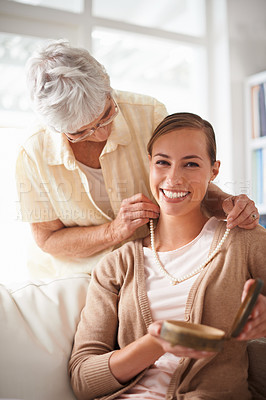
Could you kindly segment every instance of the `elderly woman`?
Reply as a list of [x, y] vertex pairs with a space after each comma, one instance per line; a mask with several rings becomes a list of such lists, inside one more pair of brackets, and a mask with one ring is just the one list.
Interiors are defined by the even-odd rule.
[[[242, 332], [236, 339], [230, 339], [230, 331], [241, 302], [254, 278], [258, 277], [266, 282], [266, 231], [261, 225], [250, 231], [237, 228], [230, 231], [225, 222], [206, 215], [201, 205], [211, 181], [218, 175], [220, 163], [216, 158], [215, 136], [211, 125], [196, 115], [188, 113], [178, 113], [166, 117], [155, 131], [148, 146], [150, 165], [150, 184], [152, 192], [160, 207], [160, 214], [157, 224], [150, 222], [150, 235], [143, 239], [129, 242], [105, 257], [93, 272], [87, 299], [75, 337], [74, 345], [69, 365], [72, 386], [78, 399], [156, 400], [165, 399], [187, 400], [192, 399], [211, 400], [251, 400], [251, 395], [247, 382], [248, 371], [247, 340], [266, 336], [266, 286], [258, 299], [256, 306]], [[222, 351], [213, 353], [183, 347], [179, 345], [172, 346], [160, 338], [161, 321], [165, 319], [187, 321], [192, 323], [209, 325], [225, 332], [228, 339], [224, 344]]]
[[[167, 114], [164, 105], [152, 98], [147, 96], [113, 90], [110, 85], [109, 77], [103, 67], [85, 50], [72, 47], [66, 41], [51, 41], [29, 60], [27, 68], [28, 84], [33, 107], [42, 120], [41, 126], [36, 127], [33, 134], [21, 148], [17, 161], [16, 176], [19, 195], [21, 219], [30, 223], [36, 244], [32, 244], [31, 254], [28, 265], [32, 275], [38, 278], [85, 272], [90, 273], [101, 257], [130, 238], [146, 236], [146, 225], [149, 219], [158, 217], [159, 210], [153, 199], [149, 188], [146, 146], [152, 132]], [[233, 227], [237, 225], [253, 229], [258, 223], [258, 213], [253, 201], [244, 196], [229, 197], [212, 184], [206, 197], [205, 206], [211, 208], [213, 213], [219, 214], [224, 217], [223, 209], [228, 213]]]

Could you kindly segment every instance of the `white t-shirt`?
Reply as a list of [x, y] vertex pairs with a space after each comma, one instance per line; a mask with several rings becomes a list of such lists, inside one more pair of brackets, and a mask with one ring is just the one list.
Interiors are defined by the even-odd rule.
[[85, 174], [87, 178], [91, 195], [93, 199], [96, 204], [103, 212], [103, 213], [112, 218], [114, 218], [114, 215], [104, 181], [103, 172], [102, 174], [102, 169], [97, 169], [89, 167], [82, 163], [77, 160], [77, 163], [81, 169]]
[[[193, 284], [198, 277], [197, 275], [179, 284], [172, 286], [170, 280], [162, 274], [155, 261], [152, 250], [144, 247], [144, 263], [147, 293], [153, 321], [169, 319], [178, 320], [184, 320], [185, 308], [188, 294]], [[204, 226], [201, 232], [193, 241], [178, 249], [171, 251], [157, 253], [161, 262], [168, 273], [179, 278], [192, 272], [207, 259], [214, 234], [218, 221], [213, 216]], [[178, 365], [180, 358], [170, 353], [166, 353], [158, 359], [150, 369], [148, 369], [143, 377], [136, 385], [120, 396], [116, 399], [142, 399], [159, 400], [164, 399], [173, 373]]]

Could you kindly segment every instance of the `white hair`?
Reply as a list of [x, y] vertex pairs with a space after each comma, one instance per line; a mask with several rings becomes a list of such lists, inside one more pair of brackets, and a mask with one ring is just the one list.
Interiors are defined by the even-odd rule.
[[54, 41], [49, 41], [34, 54], [28, 61], [26, 65], [27, 81], [33, 108], [50, 128], [60, 132], [67, 132], [72, 133], [96, 119], [103, 111], [106, 103], [107, 95], [111, 92], [110, 79], [104, 67], [84, 49], [71, 47], [68, 41], [64, 40], [58, 40]]

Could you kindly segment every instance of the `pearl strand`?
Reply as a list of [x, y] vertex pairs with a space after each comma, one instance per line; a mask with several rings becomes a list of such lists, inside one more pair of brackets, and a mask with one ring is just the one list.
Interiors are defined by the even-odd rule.
[[155, 249], [154, 240], [154, 231], [153, 220], [150, 220], [150, 231], [151, 247], [157, 265], [163, 274], [169, 279], [170, 279], [172, 285], [175, 285], [189, 279], [202, 271], [215, 256], [218, 253], [227, 237], [230, 231], [231, 230], [227, 228], [222, 238], [214, 250], [208, 257], [206, 261], [200, 265], [200, 266], [190, 273], [179, 278], [175, 278], [173, 275], [169, 274], [163, 266], [161, 262]]

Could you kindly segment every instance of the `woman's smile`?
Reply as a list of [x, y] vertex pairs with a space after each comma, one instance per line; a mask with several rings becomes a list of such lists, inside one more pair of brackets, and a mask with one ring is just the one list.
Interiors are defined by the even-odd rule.
[[188, 195], [191, 193], [188, 191], [181, 191], [166, 189], [161, 188], [160, 191], [160, 192], [167, 200], [178, 201], [178, 202], [183, 200], [188, 197]]

